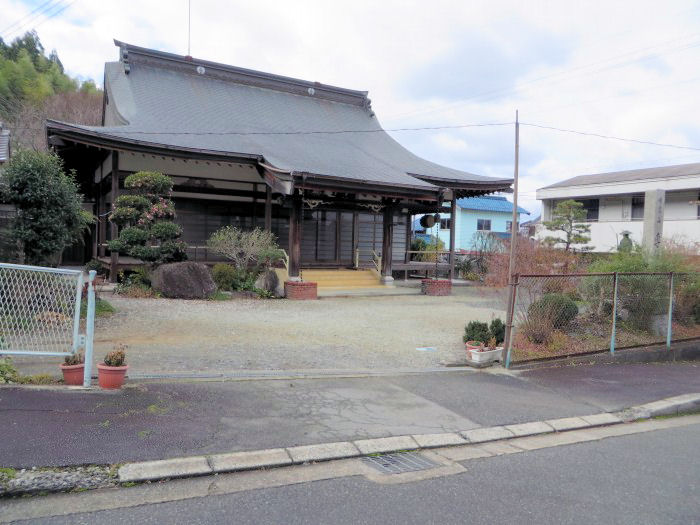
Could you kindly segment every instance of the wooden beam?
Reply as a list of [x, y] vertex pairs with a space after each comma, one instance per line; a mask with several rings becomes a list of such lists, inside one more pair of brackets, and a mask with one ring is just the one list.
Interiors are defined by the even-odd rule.
[[290, 280], [298, 280], [300, 276], [301, 254], [301, 229], [303, 218], [303, 201], [301, 195], [294, 195], [291, 202], [292, 206], [291, 208], [289, 230], [289, 263], [288, 272]]
[[453, 195], [450, 208], [450, 236], [449, 240], [450, 262], [449, 260], [450, 266], [449, 275], [451, 280], [454, 279], [455, 265], [455, 254], [456, 232], [457, 199], [453, 191]]
[[[115, 150], [112, 154], [111, 181], [111, 201], [112, 211], [114, 211], [117, 198], [119, 194], [119, 152]], [[118, 270], [118, 260], [119, 256], [118, 252], [112, 251], [111, 253], [110, 266], [110, 282], [117, 282]], [[115, 222], [110, 222], [111, 239], [114, 240], [118, 238], [118, 227]]]
[[393, 282], [392, 271], [392, 256], [393, 234], [393, 207], [387, 204], [384, 209], [383, 214], [383, 228], [382, 251], [382, 259], [381, 270], [382, 282]]
[[272, 190], [270, 186], [266, 186], [265, 207], [265, 216], [264, 223], [266, 231], [271, 231], [272, 215]]

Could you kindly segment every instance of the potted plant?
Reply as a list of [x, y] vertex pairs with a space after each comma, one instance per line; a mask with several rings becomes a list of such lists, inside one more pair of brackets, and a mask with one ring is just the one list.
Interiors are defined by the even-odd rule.
[[505, 330], [503, 323], [498, 317], [488, 324], [486, 322], [474, 321], [469, 322], [465, 328], [465, 333], [463, 336], [468, 358], [475, 362], [480, 363], [495, 361], [501, 358], [502, 347], [498, 345], [503, 341]]
[[114, 350], [106, 355], [103, 363], [97, 363], [98, 373], [98, 382], [101, 387], [107, 389], [118, 389], [123, 385], [126, 371], [128, 367], [126, 364], [126, 345], [120, 344], [115, 346]]
[[82, 385], [84, 377], [84, 357], [82, 353], [78, 352], [74, 354], [66, 356], [63, 363], [60, 365], [63, 375], [65, 385]]
[[479, 363], [489, 362], [498, 360], [500, 358], [503, 348], [498, 346], [496, 337], [491, 337], [488, 342], [487, 346], [476, 350], [470, 350], [470, 354], [472, 361]]

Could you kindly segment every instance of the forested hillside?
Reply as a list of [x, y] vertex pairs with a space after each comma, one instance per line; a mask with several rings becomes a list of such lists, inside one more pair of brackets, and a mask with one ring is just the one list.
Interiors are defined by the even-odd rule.
[[13, 148], [30, 148], [40, 150], [46, 149], [44, 129], [44, 121], [48, 118], [78, 123], [95, 125], [101, 123], [102, 91], [98, 89], [93, 81], [82, 82], [67, 75], [57, 53], [54, 49], [47, 56], [36, 32], [31, 31], [7, 44], [0, 37], [0, 120], [11, 129]]

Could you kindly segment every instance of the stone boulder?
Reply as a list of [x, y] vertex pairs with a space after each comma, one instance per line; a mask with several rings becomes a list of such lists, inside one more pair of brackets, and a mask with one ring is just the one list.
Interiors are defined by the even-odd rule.
[[272, 293], [277, 297], [284, 297], [284, 284], [275, 269], [266, 269], [258, 277], [255, 283], [255, 287]]
[[210, 270], [206, 265], [190, 261], [186, 261], [161, 265], [152, 272], [151, 279], [152, 288], [164, 296], [169, 298], [192, 299], [206, 299], [216, 291], [216, 286], [212, 278]]

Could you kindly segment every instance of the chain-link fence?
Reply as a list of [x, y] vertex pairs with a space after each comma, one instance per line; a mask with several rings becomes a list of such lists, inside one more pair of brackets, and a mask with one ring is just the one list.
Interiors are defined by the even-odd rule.
[[532, 275], [517, 276], [511, 318], [513, 324], [508, 347], [507, 363], [576, 355], [663, 343], [669, 344], [674, 340], [700, 337], [700, 276], [695, 274], [648, 273], [611, 273], [606, 274]]
[[85, 315], [86, 334], [81, 334], [81, 312], [84, 284], [83, 271], [69, 270], [0, 263], [0, 355], [66, 356], [76, 353], [80, 348], [85, 347], [86, 386], [89, 385], [93, 333], [94, 329], [94, 290], [93, 283], [95, 272], [90, 272]]

